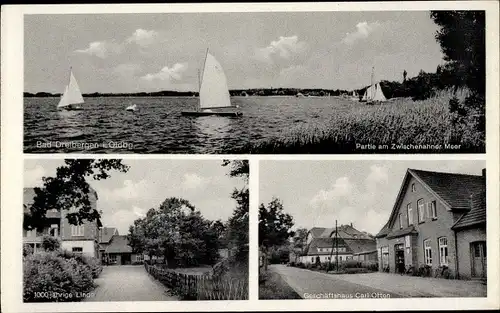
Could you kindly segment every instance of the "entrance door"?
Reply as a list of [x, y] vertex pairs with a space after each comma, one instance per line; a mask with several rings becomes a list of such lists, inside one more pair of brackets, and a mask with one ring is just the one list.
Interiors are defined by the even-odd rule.
[[486, 278], [487, 269], [486, 260], [486, 241], [481, 241], [479, 242], [475, 242], [471, 243], [471, 250], [472, 272], [472, 277], [481, 278]]
[[404, 249], [404, 245], [402, 244], [399, 244], [395, 245], [395, 264], [396, 272], [399, 273], [403, 273], [405, 269]]
[[121, 263], [122, 265], [126, 265], [131, 264], [131, 254], [127, 253], [126, 254], [122, 254], [121, 259]]

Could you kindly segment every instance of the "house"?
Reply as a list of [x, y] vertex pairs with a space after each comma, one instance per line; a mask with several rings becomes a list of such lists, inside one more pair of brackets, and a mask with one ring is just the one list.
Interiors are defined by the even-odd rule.
[[[68, 251], [93, 257], [99, 257], [99, 229], [102, 225], [99, 219], [89, 222], [85, 222], [81, 225], [77, 226], [69, 224], [66, 215], [73, 211], [51, 209], [46, 212], [46, 219], [45, 224], [41, 229], [33, 230], [23, 230], [23, 244], [27, 244], [32, 247], [33, 251], [36, 252], [42, 249], [42, 238], [46, 235], [55, 237], [59, 239], [61, 243], [61, 248]], [[30, 213], [29, 208], [33, 203], [35, 195], [35, 188], [24, 188], [23, 193], [24, 213]], [[90, 188], [89, 198], [92, 210], [96, 208], [98, 197], [96, 191]]]
[[485, 181], [486, 170], [480, 175], [470, 175], [425, 171], [413, 169], [408, 169], [405, 175], [394, 205], [388, 220], [376, 236], [379, 265], [379, 271], [397, 272], [397, 264], [402, 263], [406, 268], [411, 267], [416, 269], [426, 265], [433, 270], [446, 267], [454, 276], [462, 278], [486, 278], [486, 185]]
[[103, 253], [103, 262], [106, 264], [110, 264], [125, 265], [141, 263], [145, 260], [143, 254], [137, 253], [133, 253], [132, 247], [128, 245], [128, 240], [126, 235], [122, 235], [114, 234], [111, 238]]
[[355, 260], [364, 261], [376, 261], [376, 240], [369, 234], [355, 229], [352, 224], [348, 225], [342, 225], [336, 229], [334, 228], [314, 227], [308, 232], [306, 240], [306, 247], [300, 257], [300, 262], [306, 264], [311, 263], [315, 263], [318, 258], [320, 262], [324, 262], [335, 261], [337, 254], [339, 261]]

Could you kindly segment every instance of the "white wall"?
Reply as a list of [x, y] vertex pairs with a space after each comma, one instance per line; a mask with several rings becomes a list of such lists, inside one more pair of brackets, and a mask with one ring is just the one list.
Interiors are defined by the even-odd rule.
[[67, 250], [71, 252], [73, 247], [81, 247], [83, 250], [83, 254], [88, 255], [86, 256], [96, 257], [95, 252], [95, 242], [90, 240], [85, 240], [87, 241], [62, 241], [62, 249]]
[[[316, 255], [312, 256], [301, 256], [300, 258], [300, 262], [306, 264], [310, 264], [308, 263], [314, 264], [316, 261]], [[320, 255], [320, 262], [323, 263], [328, 263], [329, 261], [329, 255]], [[349, 258], [350, 259], [352, 259], [352, 255], [339, 255], [339, 261], [345, 261]], [[333, 255], [331, 259], [332, 262], [336, 261], [335, 260], [335, 255]]]

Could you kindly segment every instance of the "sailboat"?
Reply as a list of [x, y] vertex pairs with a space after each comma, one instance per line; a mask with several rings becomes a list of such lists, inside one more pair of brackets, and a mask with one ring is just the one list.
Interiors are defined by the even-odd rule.
[[372, 68], [371, 83], [370, 87], [368, 87], [364, 94], [362, 100], [360, 101], [365, 102], [367, 102], [367, 104], [373, 104], [377, 102], [383, 102], [387, 100], [384, 94], [380, 85], [380, 83], [373, 83], [374, 79], [374, 68]]
[[242, 112], [232, 110], [228, 111], [229, 108], [239, 108], [236, 106], [231, 105], [229, 92], [226, 77], [220, 64], [215, 58], [207, 48], [202, 74], [199, 85], [199, 101], [197, 110], [193, 111], [182, 111], [181, 114], [185, 116], [206, 116], [210, 115], [227, 116], [241, 116]]
[[137, 110], [137, 106], [138, 105], [134, 104], [129, 106], [124, 110], [129, 111], [135, 111]]
[[59, 109], [71, 111], [74, 110], [83, 110], [82, 106], [74, 106], [78, 104], [85, 103], [81, 93], [76, 79], [73, 74], [71, 66], [70, 68], [70, 72], [68, 84], [66, 85], [65, 90], [61, 97], [57, 107]]
[[359, 99], [359, 97], [356, 91], [353, 91], [351, 95], [350, 100], [354, 101], [358, 101]]

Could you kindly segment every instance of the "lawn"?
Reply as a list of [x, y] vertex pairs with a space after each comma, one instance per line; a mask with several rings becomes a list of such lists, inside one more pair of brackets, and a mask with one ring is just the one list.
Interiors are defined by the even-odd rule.
[[283, 279], [279, 274], [271, 271], [268, 271], [267, 273], [259, 275], [260, 276], [259, 283], [259, 299], [265, 300], [280, 299], [302, 299]]

